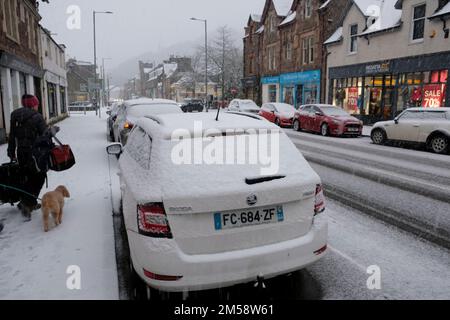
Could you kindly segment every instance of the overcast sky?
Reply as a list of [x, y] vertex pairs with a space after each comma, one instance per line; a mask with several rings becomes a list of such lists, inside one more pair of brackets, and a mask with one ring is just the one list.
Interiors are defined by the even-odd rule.
[[[67, 47], [67, 54], [80, 60], [93, 61], [93, 30], [92, 11], [114, 11], [113, 15], [97, 14], [97, 50], [98, 64], [102, 56], [114, 59], [108, 62], [111, 68], [128, 59], [149, 51], [154, 51], [161, 47], [169, 46], [183, 41], [202, 39], [204, 35], [203, 23], [190, 21], [190, 17], [204, 18], [208, 19], [209, 34], [212, 35], [217, 27], [227, 25], [239, 32], [243, 37], [244, 27], [250, 13], [261, 13], [265, 0], [77, 0], [50, 0], [50, 4], [40, 3], [40, 12], [43, 18], [41, 24], [55, 34], [54, 38], [60, 43], [64, 43]], [[72, 30], [67, 27], [67, 21], [71, 15], [66, 13], [70, 5], [77, 5], [81, 11], [81, 28]]]

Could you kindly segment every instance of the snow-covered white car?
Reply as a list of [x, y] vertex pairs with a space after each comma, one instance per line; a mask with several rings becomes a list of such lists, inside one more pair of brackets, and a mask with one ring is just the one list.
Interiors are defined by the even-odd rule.
[[[135, 125], [124, 148], [119, 144], [108, 145], [108, 154], [113, 155], [122, 154], [119, 160], [123, 213], [133, 267], [138, 276], [153, 290], [167, 292], [180, 292], [204, 290], [267, 279], [299, 270], [323, 257], [327, 249], [328, 226], [321, 180], [284, 132], [280, 128], [258, 116], [247, 113], [221, 113], [218, 122], [214, 113], [195, 113], [191, 114], [170, 114], [141, 118]], [[174, 155], [178, 157], [180, 141], [193, 147], [193, 154], [200, 148], [214, 143], [227, 145], [238, 136], [248, 139], [256, 139], [265, 132], [269, 131], [279, 137], [279, 166], [276, 174], [261, 174], [264, 164], [209, 164], [201, 162], [197, 164], [181, 164], [174, 160]], [[229, 153], [229, 147], [224, 154], [233, 161], [243, 156], [248, 157], [250, 152], [246, 147], [242, 153]], [[188, 134], [179, 141], [172, 138], [176, 131]], [[202, 136], [213, 128], [214, 135]], [[202, 128], [199, 135], [199, 123]]]
[[138, 99], [125, 101], [119, 109], [114, 123], [113, 124], [113, 131], [114, 141], [121, 142], [124, 146], [127, 142], [128, 135], [134, 125], [140, 117], [148, 116], [167, 113], [182, 113], [182, 111], [175, 101], [163, 99], [158, 99], [140, 98]]
[[411, 108], [406, 110], [393, 120], [378, 122], [374, 125], [371, 131], [371, 138], [374, 144], [383, 144], [388, 141], [400, 141], [414, 143], [424, 144], [432, 151], [439, 154], [444, 154], [449, 151], [450, 135], [450, 108]]
[[251, 113], [258, 114], [260, 110], [260, 108], [254, 101], [246, 99], [245, 100], [241, 99], [235, 99], [230, 102], [228, 109], [229, 111], [242, 112], [247, 112]]

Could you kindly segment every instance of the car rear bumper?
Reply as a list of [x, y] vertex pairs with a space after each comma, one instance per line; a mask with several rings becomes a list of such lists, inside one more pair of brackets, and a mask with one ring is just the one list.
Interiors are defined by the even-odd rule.
[[[149, 285], [162, 291], [175, 292], [204, 290], [231, 286], [237, 284], [256, 281], [257, 277], [262, 275], [266, 279], [274, 277], [301, 269], [323, 257], [326, 252], [314, 253], [326, 246], [328, 234], [327, 214], [323, 213], [316, 217], [310, 231], [304, 236], [291, 240], [269, 245], [247, 249], [213, 254], [189, 255], [182, 252], [172, 239], [157, 239], [145, 237], [128, 230], [128, 235], [134, 267], [139, 275]], [[144, 273], [144, 269], [158, 275], [171, 276], [182, 276], [178, 281], [160, 281], [148, 278]]]

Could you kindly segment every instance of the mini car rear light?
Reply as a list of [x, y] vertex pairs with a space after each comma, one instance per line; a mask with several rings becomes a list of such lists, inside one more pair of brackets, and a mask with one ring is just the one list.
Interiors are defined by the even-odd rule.
[[137, 215], [139, 234], [151, 237], [158, 238], [173, 238], [170, 228], [168, 220], [164, 208], [163, 203], [151, 203], [143, 205], [137, 205]]
[[165, 281], [175, 281], [179, 280], [184, 277], [182, 276], [176, 276], [164, 275], [156, 274], [145, 269], [143, 269], [144, 275], [149, 278], [154, 280]]
[[319, 183], [316, 187], [315, 196], [314, 214], [315, 216], [325, 211], [325, 198], [323, 190], [323, 186], [320, 184]]
[[318, 250], [316, 251], [314, 251], [315, 256], [316, 255], [319, 255], [323, 253], [327, 250], [327, 245], [324, 246]]
[[135, 126], [133, 124], [129, 122], [125, 122], [124, 127], [124, 129], [131, 129]]

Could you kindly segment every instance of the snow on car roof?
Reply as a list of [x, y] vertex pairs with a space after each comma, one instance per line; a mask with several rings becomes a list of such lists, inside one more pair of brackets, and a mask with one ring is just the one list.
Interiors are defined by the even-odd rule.
[[[194, 131], [194, 122], [200, 122], [203, 130], [217, 129], [221, 131], [224, 131], [228, 129], [272, 129], [279, 130], [279, 127], [261, 118], [250, 116], [243, 114], [237, 114], [221, 112], [219, 116], [219, 121], [216, 121], [216, 112], [207, 112], [209, 113], [172, 114], [168, 114], [153, 116], [150, 118], [143, 118], [139, 120], [138, 125], [145, 129], [146, 131], [150, 132], [158, 130], [163, 139], [170, 139], [173, 132], [179, 129], [185, 129], [191, 132]], [[159, 130], [154, 127], [159, 125]]]
[[137, 99], [129, 100], [125, 101], [125, 104], [129, 106], [138, 105], [142, 105], [161, 104], [176, 104], [176, 102], [172, 100], [162, 99], [156, 99], [144, 98], [141, 98]]
[[450, 112], [450, 108], [448, 107], [440, 107], [432, 108], [420, 107], [416, 107], [414, 108], [410, 108], [406, 110], [415, 111], [437, 111], [446, 112]]

